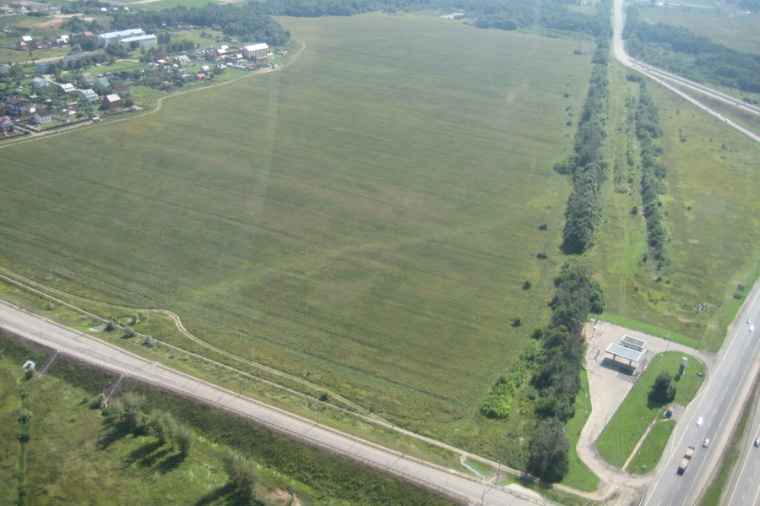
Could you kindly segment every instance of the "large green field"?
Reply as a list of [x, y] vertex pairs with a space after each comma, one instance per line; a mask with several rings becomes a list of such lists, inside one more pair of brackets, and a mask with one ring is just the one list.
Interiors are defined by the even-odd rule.
[[[283, 70], [167, 99], [158, 113], [1, 150], [3, 183], [0, 189], [0, 264], [30, 277], [81, 295], [137, 307], [161, 307], [178, 312], [191, 332], [226, 349], [324, 384], [405, 426], [469, 445], [481, 437], [477, 411], [492, 382], [516, 359], [530, 328], [546, 321], [551, 279], [562, 260], [557, 252], [569, 182], [551, 169], [570, 149], [574, 120], [586, 94], [591, 55], [573, 56], [574, 41], [479, 29], [433, 18], [375, 15], [349, 18], [287, 19], [284, 24], [306, 47], [294, 63]], [[500, 428], [494, 445], [510, 436]], [[548, 260], [536, 259], [538, 252], [548, 252]], [[524, 280], [531, 280], [531, 290], [522, 290]], [[523, 327], [511, 326], [519, 315]]]

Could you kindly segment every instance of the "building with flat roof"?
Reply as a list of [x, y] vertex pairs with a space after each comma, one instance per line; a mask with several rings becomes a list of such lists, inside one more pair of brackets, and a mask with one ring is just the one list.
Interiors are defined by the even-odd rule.
[[139, 36], [146, 35], [143, 29], [137, 28], [135, 29], [129, 29], [120, 31], [108, 32], [98, 35], [98, 43], [103, 47], [113, 43], [119, 43], [122, 39]]
[[253, 45], [244, 46], [242, 49], [243, 55], [247, 58], [263, 58], [270, 54], [269, 46], [265, 43], [251, 44]]
[[137, 43], [139, 48], [155, 46], [158, 44], [157, 40], [157, 36], [153, 34], [146, 34], [142, 35], [138, 35], [130, 37], [123, 38], [118, 41], [119, 44], [128, 48], [131, 48], [132, 43]]
[[629, 348], [633, 350], [642, 352], [642, 353], [646, 352], [647, 347], [646, 345], [646, 341], [639, 339], [626, 335], [620, 340], [620, 345]]

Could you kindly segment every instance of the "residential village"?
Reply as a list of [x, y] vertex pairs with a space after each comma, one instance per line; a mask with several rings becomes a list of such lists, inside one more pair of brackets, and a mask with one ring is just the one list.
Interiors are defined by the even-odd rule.
[[[43, 131], [89, 122], [97, 123], [113, 115], [141, 111], [144, 106], [131, 88], [146, 89], [168, 92], [225, 78], [227, 73], [269, 70], [278, 66], [270, 61], [273, 51], [265, 42], [237, 45], [221, 44], [205, 47], [188, 41], [172, 43], [168, 32], [158, 36], [138, 28], [100, 33], [85, 32], [64, 34], [39, 40], [28, 34], [21, 35], [15, 43], [15, 51], [30, 52], [49, 47], [69, 47], [68, 54], [51, 58], [35, 59], [21, 63], [0, 63], [0, 139], [39, 133]], [[10, 5], [15, 9], [22, 5], [48, 6], [29, 2]], [[202, 39], [211, 38], [205, 31], [201, 35]], [[2, 30], [7, 34], [12, 27], [5, 26]], [[280, 50], [277, 55], [285, 55], [288, 51]]]

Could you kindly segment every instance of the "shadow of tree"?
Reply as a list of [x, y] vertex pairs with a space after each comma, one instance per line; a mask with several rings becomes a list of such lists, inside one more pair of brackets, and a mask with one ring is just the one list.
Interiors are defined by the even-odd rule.
[[98, 441], [97, 445], [100, 450], [105, 450], [112, 444], [130, 434], [130, 431], [125, 427], [121, 425], [106, 424], [104, 432]]
[[131, 452], [127, 458], [125, 464], [125, 468], [135, 464], [141, 467], [152, 467], [160, 460], [169, 453], [169, 449], [164, 447], [160, 442], [155, 441], [143, 445]]
[[226, 498], [225, 503], [229, 503], [230, 496], [234, 498], [233, 494], [235, 490], [233, 484], [228, 483], [223, 486], [211, 491], [200, 499], [199, 501], [195, 503], [195, 506], [205, 506], [213, 504], [218, 504]]
[[186, 455], [183, 455], [179, 453], [176, 453], [167, 457], [158, 464], [157, 470], [163, 474], [170, 472], [175, 469], [186, 459]]

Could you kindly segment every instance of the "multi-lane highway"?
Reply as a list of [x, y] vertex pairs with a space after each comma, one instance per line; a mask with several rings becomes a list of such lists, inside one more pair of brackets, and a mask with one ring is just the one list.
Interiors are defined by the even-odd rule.
[[[760, 325], [755, 331], [755, 322], [760, 322], [760, 302], [756, 286], [736, 322], [732, 325], [708, 383], [688, 407], [679, 421], [657, 471], [654, 485], [649, 489], [644, 505], [649, 506], [670, 506], [695, 504], [714, 470], [718, 466], [723, 447], [727, 444], [731, 430], [737, 422], [742, 405], [749, 395], [760, 361]], [[714, 111], [684, 90], [695, 92], [751, 113], [760, 114], [760, 108], [741, 102], [737, 98], [680, 77], [635, 60], [626, 54], [622, 36], [624, 24], [624, 0], [614, 0], [614, 56], [623, 65], [641, 73], [713, 116], [759, 143], [760, 136]], [[739, 506], [759, 505], [760, 489], [760, 449], [742, 462], [743, 469], [737, 480], [737, 485], [729, 504]], [[675, 473], [681, 459], [688, 446], [694, 446], [696, 451], [683, 475]]]
[[739, 444], [743, 446], [740, 450], [741, 457], [737, 465], [732, 482], [728, 485], [724, 502], [724, 506], [743, 506], [760, 504], [760, 446], [756, 446], [754, 442], [760, 439], [760, 402], [756, 402], [755, 407], [748, 424], [749, 434]]
[[62, 353], [93, 364], [216, 406], [243, 416], [269, 428], [366, 464], [383, 471], [445, 494], [460, 501], [475, 504], [494, 505], [535, 506], [546, 502], [511, 490], [488, 486], [463, 474], [439, 467], [335, 430], [226, 390], [130, 353], [87, 335], [80, 333], [19, 309], [6, 303], [0, 302], [0, 327], [25, 338], [55, 349]]
[[[753, 325], [746, 322], [747, 317], [752, 321], [760, 321], [760, 297], [756, 289], [742, 313], [742, 318], [731, 327], [718, 362], [703, 389], [687, 408], [679, 421], [656, 474], [656, 482], [650, 491], [644, 504], [648, 506], [671, 506], [696, 504], [697, 500], [712, 472], [718, 465], [722, 450], [728, 442], [731, 431], [737, 420], [743, 403], [749, 394], [758, 366], [758, 355], [760, 351], [760, 330], [750, 331]], [[696, 451], [683, 475], [678, 475], [676, 471], [683, 454], [689, 446], [694, 446]], [[740, 504], [751, 506], [752, 502]], [[705, 440], [710, 440], [706, 447]]]
[[639, 61], [631, 57], [626, 53], [622, 35], [624, 27], [624, 0], [614, 0], [613, 54], [616, 60], [626, 67], [637, 71], [651, 79], [701, 109], [706, 113], [716, 118], [755, 141], [760, 143], [760, 135], [738, 124], [701, 102], [692, 95], [685, 92], [682, 88], [697, 92], [731, 106], [751, 113], [760, 115], [760, 107], [745, 103], [735, 97], [668, 72]]

